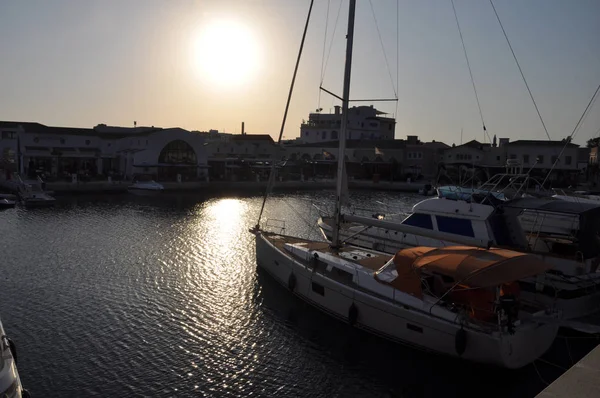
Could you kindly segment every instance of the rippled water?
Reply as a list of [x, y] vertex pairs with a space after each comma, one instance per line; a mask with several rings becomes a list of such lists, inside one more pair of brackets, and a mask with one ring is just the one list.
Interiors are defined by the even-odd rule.
[[[17, 344], [22, 382], [36, 396], [192, 396], [419, 397], [444, 395], [533, 396], [545, 386], [537, 372], [549, 382], [563, 371], [544, 363], [513, 372], [479, 366], [410, 349], [362, 333], [305, 305], [256, 268], [253, 236], [247, 230], [255, 223], [262, 199], [258, 197], [232, 198], [209, 198], [197, 195], [164, 195], [158, 197], [112, 196], [61, 198], [55, 209], [12, 209], [0, 213], [1, 264], [0, 291], [0, 312], [6, 330]], [[314, 224], [319, 210], [331, 206], [332, 192], [277, 195], [267, 203], [266, 218], [284, 219], [287, 233], [320, 238]], [[352, 196], [354, 206], [391, 213], [408, 211], [419, 197], [396, 194], [362, 192]], [[559, 341], [547, 357], [552, 363], [562, 360], [566, 348], [576, 360], [586, 352], [582, 340]], [[476, 385], [488, 385], [484, 392]]]

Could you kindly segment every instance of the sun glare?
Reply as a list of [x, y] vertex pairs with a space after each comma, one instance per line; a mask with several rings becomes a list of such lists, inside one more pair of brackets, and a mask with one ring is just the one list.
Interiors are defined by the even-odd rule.
[[242, 24], [235, 21], [225, 20], [218, 20], [208, 24], [200, 30], [194, 53], [200, 75], [203, 81], [220, 86], [236, 86], [247, 82], [257, 71], [259, 64], [258, 43], [252, 31]]

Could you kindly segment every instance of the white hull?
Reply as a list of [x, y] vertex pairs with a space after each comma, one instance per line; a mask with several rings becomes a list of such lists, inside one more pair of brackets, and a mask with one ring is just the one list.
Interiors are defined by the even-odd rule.
[[160, 194], [163, 190], [151, 190], [145, 189], [131, 188], [132, 187], [128, 188], [128, 192], [139, 196], [151, 196]]
[[0, 336], [3, 336], [0, 340], [0, 396], [4, 397], [5, 396], [19, 398], [23, 396], [27, 396], [23, 389], [17, 369], [15, 359], [12, 353], [1, 322], [0, 323]]
[[[318, 272], [314, 272], [289, 254], [278, 249], [263, 234], [259, 233], [256, 236], [256, 252], [257, 264], [271, 275], [280, 283], [289, 288], [290, 276], [294, 274], [293, 294], [326, 313], [344, 321], [350, 321], [350, 308], [354, 304], [358, 311], [355, 326], [369, 332], [390, 340], [419, 347], [431, 351], [480, 363], [490, 364], [510, 368], [521, 368], [539, 357], [550, 347], [557, 333], [557, 326], [531, 324], [512, 335], [495, 332], [487, 333], [465, 326], [467, 344], [463, 354], [459, 355], [457, 351], [457, 334], [461, 328], [459, 324], [435, 317], [426, 312], [401, 304], [395, 295], [405, 295], [401, 292], [395, 293], [394, 299], [376, 296], [335, 281]], [[313, 282], [323, 287], [321, 292], [313, 290]]]
[[49, 207], [55, 205], [56, 199], [44, 193], [40, 194], [36, 194], [24, 195], [20, 198], [26, 207]]
[[146, 181], [144, 182], [138, 182], [134, 183], [128, 187], [128, 192], [138, 195], [154, 195], [160, 193], [164, 190], [164, 186], [154, 181]]

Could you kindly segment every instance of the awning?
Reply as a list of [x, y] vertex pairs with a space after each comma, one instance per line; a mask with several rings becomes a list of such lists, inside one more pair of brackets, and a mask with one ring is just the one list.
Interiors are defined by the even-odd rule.
[[469, 286], [483, 288], [497, 286], [520, 280], [524, 278], [540, 274], [550, 269], [550, 266], [534, 255], [510, 250], [497, 248], [485, 249], [468, 246], [449, 246], [441, 248], [419, 247], [401, 250], [394, 257], [394, 262], [399, 274], [401, 269], [408, 271], [436, 273], [453, 278], [455, 282], [461, 282]]

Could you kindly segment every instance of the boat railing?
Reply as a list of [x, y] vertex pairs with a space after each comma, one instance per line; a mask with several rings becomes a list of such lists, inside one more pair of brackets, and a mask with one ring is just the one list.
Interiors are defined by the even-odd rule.
[[286, 229], [285, 222], [284, 220], [268, 218], [266, 221], [264, 229], [267, 231], [272, 232], [276, 232], [282, 234], [284, 234]]

